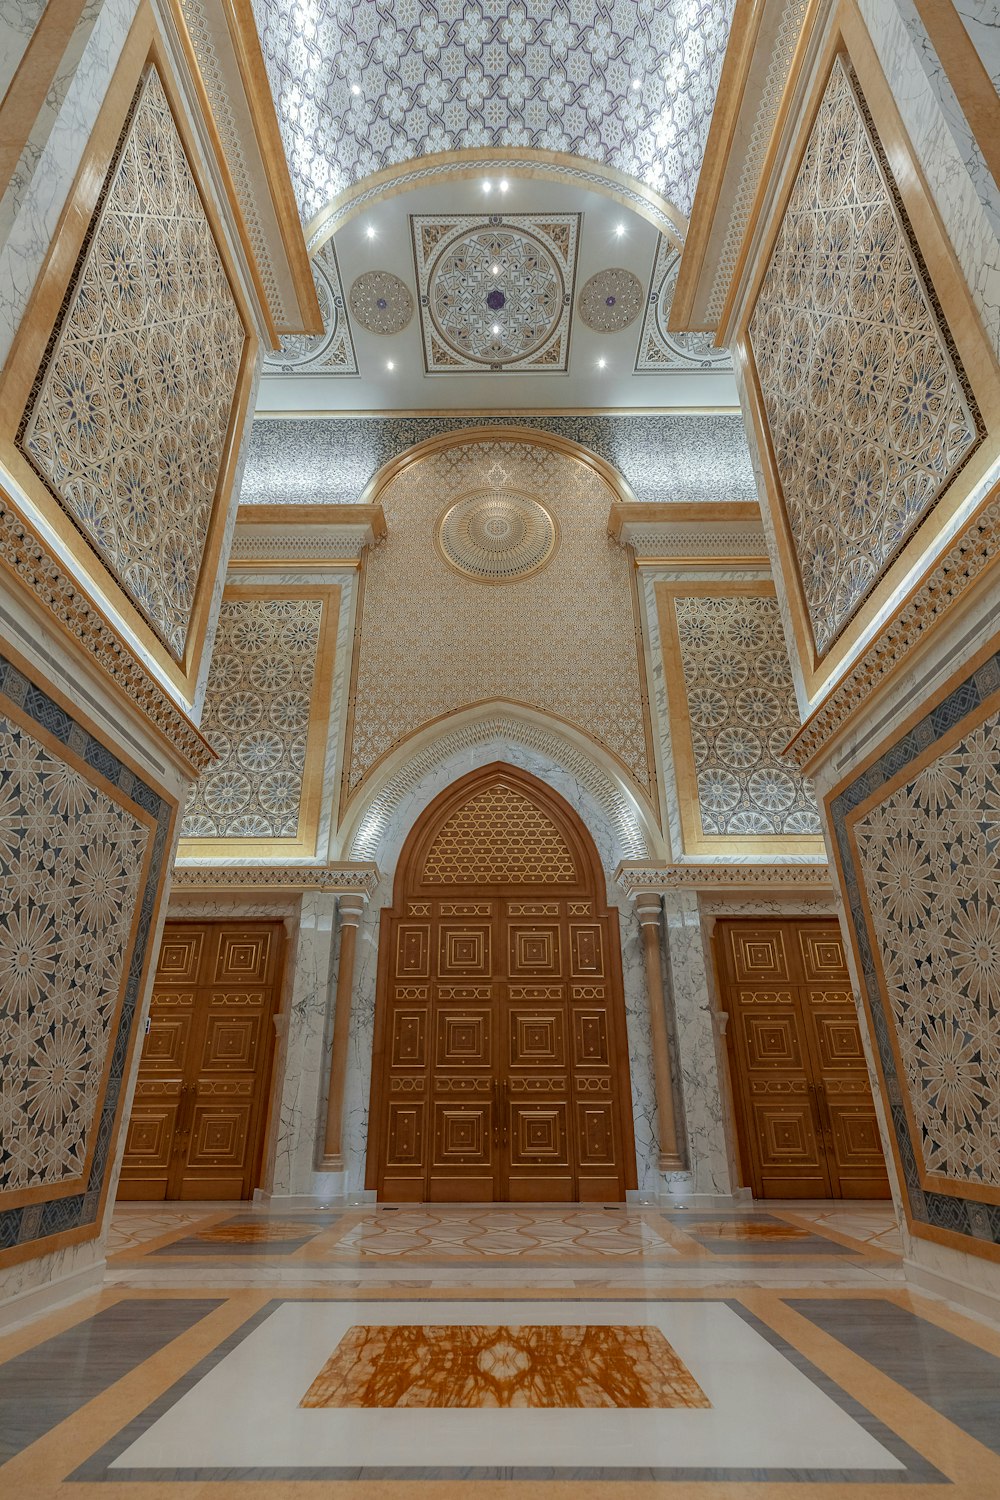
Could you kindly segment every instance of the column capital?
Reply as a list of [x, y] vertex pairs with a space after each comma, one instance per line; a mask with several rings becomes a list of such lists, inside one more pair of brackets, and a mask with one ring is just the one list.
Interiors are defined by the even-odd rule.
[[337, 899], [337, 907], [341, 926], [358, 927], [362, 920], [368, 901], [367, 895], [361, 892], [341, 893]]
[[646, 890], [639, 890], [632, 893], [631, 897], [640, 925], [644, 927], [649, 926], [659, 927], [662, 921], [663, 909], [662, 896], [658, 891]]

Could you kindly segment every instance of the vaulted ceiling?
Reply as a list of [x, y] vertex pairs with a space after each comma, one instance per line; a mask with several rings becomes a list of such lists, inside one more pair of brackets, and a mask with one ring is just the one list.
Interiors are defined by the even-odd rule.
[[565, 153], [626, 175], [654, 192], [686, 217], [690, 212], [718, 85], [734, 0], [423, 0], [252, 0], [303, 221], [314, 219], [335, 197], [378, 171], [434, 154], [479, 148]]

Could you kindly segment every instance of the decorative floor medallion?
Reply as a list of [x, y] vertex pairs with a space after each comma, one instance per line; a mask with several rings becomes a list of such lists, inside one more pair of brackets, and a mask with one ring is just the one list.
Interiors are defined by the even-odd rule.
[[484, 1326], [474, 1325], [380, 1326], [353, 1325], [299, 1403], [304, 1408], [358, 1407], [483, 1408], [708, 1408], [712, 1405], [659, 1329], [645, 1326]]
[[431, 374], [464, 371], [552, 370], [565, 372], [568, 366], [570, 320], [581, 216], [574, 214], [528, 214], [482, 218], [471, 215], [410, 217], [417, 280], [426, 372]]

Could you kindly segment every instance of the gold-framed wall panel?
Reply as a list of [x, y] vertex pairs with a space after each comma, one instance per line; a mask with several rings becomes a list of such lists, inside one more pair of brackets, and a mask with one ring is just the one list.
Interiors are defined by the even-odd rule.
[[[794, 167], [786, 173], [781, 194], [770, 207], [767, 230], [757, 249], [755, 272], [746, 293], [733, 341], [733, 355], [744, 386], [753, 436], [757, 445], [805, 693], [815, 709], [863, 650], [880, 616], [908, 576], [923, 563], [931, 565], [954, 539], [954, 519], [1000, 457], [1000, 370], [970, 292], [854, 0], [839, 0], [786, 155]], [[805, 151], [836, 58], [843, 57], [854, 70], [942, 313], [945, 330], [955, 347], [985, 429], [980, 443], [823, 654], [817, 651], [756, 366], [748, 330]], [[902, 608], [920, 585], [914, 582], [895, 608]]]
[[[12, 481], [12, 498], [28, 523], [33, 517], [17, 499], [22, 493], [64, 549], [83, 588], [98, 608], [110, 606], [179, 697], [191, 703], [206, 639], [232, 491], [254, 381], [259, 342], [223, 226], [201, 168], [198, 149], [180, 102], [180, 92], [149, 0], [142, 0], [132, 25], [0, 379], [0, 460]], [[57, 324], [140, 78], [151, 64], [160, 78], [244, 331], [243, 348], [228, 425], [222, 446], [218, 478], [181, 661], [177, 659], [136, 607], [97, 552], [16, 445], [16, 433], [47, 347]]]
[[728, 835], [706, 834], [703, 828], [689, 704], [674, 602], [680, 598], [750, 598], [777, 599], [774, 584], [766, 580], [728, 580], [691, 578], [681, 581], [659, 580], [654, 584], [671, 726], [671, 745], [685, 855], [746, 858], [747, 852], [781, 859], [792, 855], [823, 856], [827, 850], [822, 835]]
[[[315, 857], [323, 804], [328, 740], [333, 697], [333, 681], [342, 596], [340, 585], [252, 584], [227, 585], [222, 602], [233, 600], [321, 601], [322, 608], [299, 802], [298, 829], [294, 838], [182, 837], [178, 843], [176, 859], [184, 861], [205, 860], [216, 863], [220, 860], [289, 859]], [[331, 804], [334, 796], [332, 787], [328, 793]]]
[[[109, 743], [108, 734], [41, 669], [5, 640], [1, 653], [30, 685], [47, 696], [86, 737], [112, 750], [114, 757], [153, 792], [168, 813], [140, 973], [110, 1131], [110, 1140], [95, 1213], [87, 1222], [39, 1237], [31, 1235], [0, 1249], [0, 1269], [99, 1237], [112, 1183], [116, 1175], [116, 1144], [123, 1126], [128, 1083], [132, 1075], [140, 1027], [158, 944], [155, 940], [164, 911], [170, 869], [168, 853], [173, 841], [179, 805], [178, 796], [118, 743]], [[86, 758], [59, 739], [0, 690], [0, 703], [4, 716], [21, 725], [36, 741], [82, 775], [88, 786], [100, 781], [100, 791], [148, 829], [149, 837], [140, 868], [136, 905], [122, 962], [120, 983], [108, 1031], [107, 1046], [94, 1107], [83, 1172], [62, 1183], [0, 1193], [0, 1214], [34, 1205], [60, 1201], [82, 1193], [93, 1166], [114, 1058], [116, 1035], [121, 1026], [130, 966], [142, 928], [142, 889], [148, 884], [157, 850], [155, 839], [158, 819], [126, 798]]]

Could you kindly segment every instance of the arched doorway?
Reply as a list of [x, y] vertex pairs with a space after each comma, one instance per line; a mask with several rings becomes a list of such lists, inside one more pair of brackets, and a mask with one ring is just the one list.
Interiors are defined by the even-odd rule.
[[607, 906], [603, 870], [592, 840], [574, 810], [540, 780], [499, 762], [475, 771], [448, 788], [426, 809], [406, 840], [397, 869], [394, 907], [382, 914], [366, 1185], [388, 1201], [621, 1201], [636, 1178], [617, 912]]

